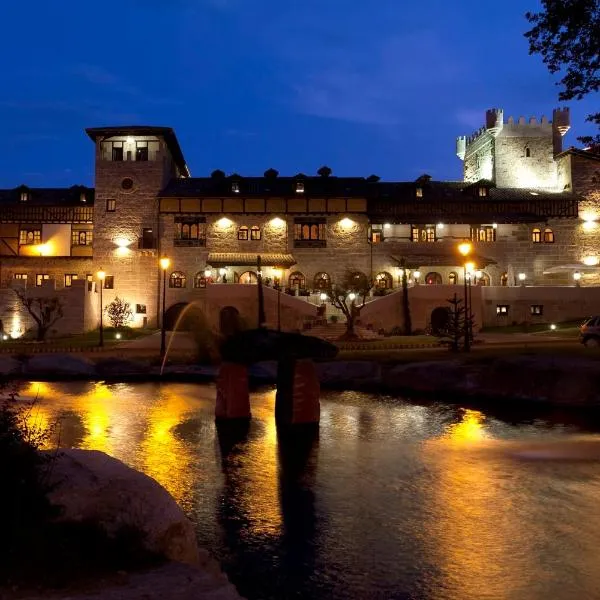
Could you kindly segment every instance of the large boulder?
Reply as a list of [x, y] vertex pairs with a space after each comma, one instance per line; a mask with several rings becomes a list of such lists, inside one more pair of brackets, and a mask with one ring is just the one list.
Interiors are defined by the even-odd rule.
[[62, 508], [61, 519], [74, 522], [92, 522], [104, 529], [108, 535], [114, 535], [124, 527], [132, 528], [141, 534], [142, 543], [147, 550], [158, 553], [168, 559], [192, 565], [205, 564], [209, 559], [208, 553], [199, 553], [193, 526], [172, 497], [158, 482], [100, 451], [71, 449], [62, 451], [57, 456], [52, 466], [49, 496], [51, 503]]
[[26, 374], [35, 377], [48, 377], [53, 378], [61, 376], [78, 377], [87, 377], [94, 376], [96, 373], [94, 364], [82, 356], [71, 354], [55, 353], [57, 354], [45, 354], [35, 355], [28, 360], [24, 370]]

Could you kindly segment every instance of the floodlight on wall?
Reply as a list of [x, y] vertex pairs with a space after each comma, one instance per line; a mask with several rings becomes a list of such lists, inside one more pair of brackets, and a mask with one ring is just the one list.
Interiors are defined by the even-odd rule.
[[526, 279], [527, 279], [527, 275], [524, 273], [519, 273], [518, 275], [518, 279], [523, 285]]
[[354, 301], [356, 298], [356, 294], [352, 292], [348, 294], [348, 298], [350, 301]]
[[222, 267], [222, 268], [219, 269], [219, 275], [222, 276], [226, 275], [227, 269]]
[[389, 223], [385, 223], [384, 226], [385, 229], [389, 229], [391, 226], [391, 224]]
[[344, 218], [339, 221], [340, 225], [343, 229], [349, 229], [354, 225], [354, 221], [351, 219], [347, 217]]
[[233, 222], [229, 219], [225, 217], [221, 217], [216, 223], [221, 229], [225, 229], [231, 226]]
[[587, 266], [597, 266], [600, 262], [599, 258], [595, 256], [588, 256], [584, 258], [582, 262]]
[[285, 225], [285, 221], [279, 217], [274, 217], [276, 218], [271, 219], [270, 224], [275, 228], [283, 228]]

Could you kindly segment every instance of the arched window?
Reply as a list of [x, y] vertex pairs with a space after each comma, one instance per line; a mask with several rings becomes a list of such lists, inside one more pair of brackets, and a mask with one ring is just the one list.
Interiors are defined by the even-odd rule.
[[240, 226], [238, 230], [238, 240], [243, 240], [245, 241], [249, 239], [249, 231], [247, 226]]
[[550, 228], [545, 228], [544, 231], [544, 243], [554, 243], [555, 239], [553, 230]]
[[541, 238], [541, 230], [538, 228], [534, 228], [532, 231], [532, 242], [535, 243], [541, 243], [542, 239]]
[[330, 276], [324, 272], [320, 272], [315, 275], [314, 280], [314, 285], [315, 289], [320, 290], [325, 290], [329, 287], [330, 283]]
[[185, 273], [177, 271], [172, 273], [171, 274], [169, 280], [169, 288], [186, 288], [186, 278]]
[[392, 275], [387, 272], [381, 272], [377, 274], [375, 279], [377, 288], [380, 289], [391, 289], [393, 280]]
[[476, 276], [475, 281], [477, 285], [484, 286], [489, 286], [490, 284], [490, 278], [488, 274], [484, 272], [481, 272], [477, 275]]
[[507, 286], [508, 284], [508, 274], [505, 272], [501, 274], [500, 280], [501, 286]]
[[259, 227], [257, 226], [252, 226], [250, 232], [250, 239], [253, 240], [260, 240], [261, 238], [261, 231]]
[[256, 284], [257, 282], [257, 276], [255, 272], [251, 271], [247, 271], [243, 273], [242, 273], [239, 278], [239, 283], [242, 284]]
[[355, 290], [365, 290], [368, 286], [368, 280], [365, 274], [358, 271], [356, 271], [351, 273], [349, 282]]
[[194, 288], [198, 289], [199, 288], [205, 288], [207, 283], [206, 278], [204, 271], [200, 271], [195, 274], [194, 279]]
[[300, 272], [293, 272], [289, 277], [289, 288], [292, 290], [300, 289], [304, 289], [306, 285], [306, 280], [304, 275]]
[[436, 272], [431, 272], [426, 275], [425, 279], [425, 283], [429, 285], [438, 285], [442, 284], [442, 278], [440, 274]]
[[449, 275], [449, 284], [452, 285], [456, 285], [458, 280], [458, 276], [456, 272], [451, 272]]

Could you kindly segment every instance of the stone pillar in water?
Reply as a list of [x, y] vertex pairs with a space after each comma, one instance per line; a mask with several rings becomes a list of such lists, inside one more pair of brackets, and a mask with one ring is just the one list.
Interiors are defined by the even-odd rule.
[[313, 361], [309, 359], [296, 360], [292, 359], [281, 359], [278, 364], [278, 372], [275, 417], [278, 425], [289, 425], [318, 424], [320, 419], [320, 385], [318, 380], [315, 366]]
[[220, 367], [216, 383], [217, 391], [215, 414], [216, 420], [241, 419], [251, 419], [249, 395], [248, 368], [244, 365], [229, 363], [222, 363]]

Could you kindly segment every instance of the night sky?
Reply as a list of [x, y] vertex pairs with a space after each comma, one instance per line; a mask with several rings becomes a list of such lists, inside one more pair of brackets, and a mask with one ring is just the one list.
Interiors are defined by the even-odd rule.
[[[6, 0], [0, 9], [2, 84], [0, 88], [0, 187], [93, 185], [93, 146], [82, 130], [89, 126], [136, 124], [174, 126], [193, 176], [206, 176], [214, 169], [254, 176], [273, 166], [283, 175], [312, 174], [325, 163], [338, 175], [367, 176], [374, 172], [384, 179], [411, 180], [426, 172], [436, 179], [461, 179], [461, 164], [455, 155], [455, 136], [472, 132], [483, 124], [485, 108], [504, 107], [506, 117], [549, 115], [558, 102], [556, 85], [538, 56], [529, 56], [523, 33], [529, 28], [523, 13], [539, 8], [537, 0], [476, 1], [423, 0], [419, 2], [345, 0], [68, 0]], [[593, 130], [583, 119], [598, 103], [598, 97], [570, 103], [573, 125], [566, 144], [577, 144], [575, 137]]]

